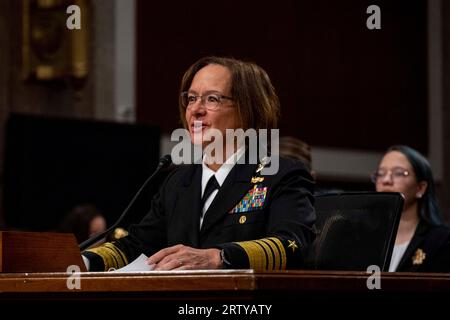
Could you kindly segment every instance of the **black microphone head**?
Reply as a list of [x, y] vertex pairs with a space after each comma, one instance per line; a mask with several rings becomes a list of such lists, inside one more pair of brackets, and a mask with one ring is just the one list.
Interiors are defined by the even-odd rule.
[[168, 166], [172, 163], [171, 155], [169, 154], [167, 154], [160, 158], [158, 166], [159, 169], [164, 168]]

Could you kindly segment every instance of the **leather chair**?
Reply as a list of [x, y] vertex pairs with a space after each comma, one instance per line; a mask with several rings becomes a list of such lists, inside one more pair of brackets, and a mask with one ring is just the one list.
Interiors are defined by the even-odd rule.
[[316, 197], [315, 209], [317, 216], [316, 228], [317, 234], [315, 240], [308, 250], [307, 259], [307, 268], [321, 270], [343, 270], [366, 271], [369, 266], [376, 265], [383, 271], [388, 271], [404, 200], [402, 195], [398, 193], [360, 192], [356, 193], [346, 193], [322, 195]]

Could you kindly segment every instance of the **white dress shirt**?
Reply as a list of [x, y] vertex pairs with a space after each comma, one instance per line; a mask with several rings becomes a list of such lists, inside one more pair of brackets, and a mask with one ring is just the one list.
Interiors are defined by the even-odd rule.
[[[205, 157], [203, 157], [202, 168], [201, 196], [202, 198], [207, 184], [212, 175], [214, 175], [220, 187], [222, 186], [225, 180], [229, 173], [233, 168], [240, 158], [245, 152], [245, 146], [242, 146], [232, 155], [225, 162], [216, 172], [211, 169], [206, 165], [205, 161]], [[213, 201], [219, 190], [214, 190], [205, 202], [205, 203], [202, 209], [202, 214], [200, 220], [200, 228], [201, 228], [203, 221], [205, 213]]]
[[394, 247], [391, 259], [389, 268], [389, 272], [395, 272], [407, 248], [409, 244], [409, 240], [408, 242], [402, 244], [396, 245]]

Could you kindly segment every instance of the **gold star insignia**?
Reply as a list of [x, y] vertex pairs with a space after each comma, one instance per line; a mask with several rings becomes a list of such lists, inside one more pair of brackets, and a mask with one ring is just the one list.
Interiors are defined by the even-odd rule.
[[288, 240], [289, 243], [288, 248], [292, 248], [292, 251], [295, 252], [295, 249], [298, 249], [298, 247], [295, 240]]
[[420, 265], [422, 264], [424, 259], [426, 258], [426, 254], [421, 248], [417, 249], [413, 257], [412, 256], [412, 261], [413, 265]]

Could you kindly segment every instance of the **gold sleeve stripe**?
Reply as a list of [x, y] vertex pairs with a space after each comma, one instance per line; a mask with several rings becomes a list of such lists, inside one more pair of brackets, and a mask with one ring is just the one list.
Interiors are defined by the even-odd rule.
[[273, 248], [273, 243], [266, 239], [262, 239], [258, 241], [260, 241], [266, 245], [270, 251], [269, 256], [272, 259], [269, 259], [269, 264], [268, 269], [271, 270], [276, 270], [280, 268], [280, 256], [278, 253], [277, 255], [278, 251], [276, 248]]
[[[106, 244], [105, 247], [105, 249], [110, 251], [109, 253], [112, 260], [113, 260], [113, 264], [109, 267], [112, 267], [116, 269], [121, 267], [121, 260], [122, 262], [121, 255], [115, 250], [115, 246], [111, 244]], [[119, 261], [120, 258], [120, 263]]]
[[282, 270], [286, 269], [286, 253], [284, 247], [282, 243], [279, 239], [275, 237], [265, 238], [257, 240], [238, 242], [235, 243], [242, 247], [248, 256], [250, 268], [257, 270]]
[[115, 243], [110, 243], [112, 244], [108, 244], [107, 248], [108, 248], [113, 252], [114, 256], [118, 263], [118, 264], [117, 268], [120, 268], [128, 264], [128, 261], [125, 255], [118, 247], [113, 244]]
[[124, 264], [125, 265], [129, 264], [128, 263], [128, 260], [126, 256], [123, 251], [121, 251], [118, 247], [114, 245], [114, 242], [112, 242], [113, 248], [115, 248], [117, 252], [120, 256], [121, 257]]
[[273, 270], [274, 268], [274, 258], [275, 258], [269, 245], [262, 240], [255, 240], [254, 242], [261, 246], [264, 251], [265, 259], [265, 267], [264, 265], [265, 270]]
[[266, 238], [267, 240], [272, 242], [274, 243], [274, 247], [277, 248], [278, 254], [280, 258], [280, 270], [285, 270], [286, 268], [287, 259], [286, 258], [286, 252], [283, 244], [280, 239], [279, 239], [275, 237], [270, 237], [272, 238]]
[[258, 271], [265, 270], [266, 259], [264, 258], [265, 254], [264, 253], [264, 249], [253, 241], [246, 241], [242, 242], [235, 242], [244, 249], [248, 257], [249, 261], [249, 266], [250, 268]]
[[249, 258], [251, 257], [251, 261], [252, 259], [254, 263], [250, 262], [251, 269], [252, 268], [259, 271], [260, 270], [265, 270], [266, 262], [264, 250], [263, 248], [253, 241], [248, 241], [247, 244], [249, 248], [250, 253]]
[[124, 253], [112, 243], [106, 243], [99, 247], [91, 249], [86, 250], [86, 251], [94, 253], [100, 256], [103, 260], [105, 267], [105, 272], [111, 268], [117, 269], [122, 267], [128, 264], [128, 261]]
[[276, 269], [279, 270], [285, 270], [286, 268], [286, 257], [284, 247], [282, 243], [278, 238], [274, 237], [269, 237], [271, 238], [265, 238], [264, 240], [269, 243], [271, 243], [271, 248], [272, 248], [274, 252], [274, 256], [278, 257], [277, 258], [277, 262]]

